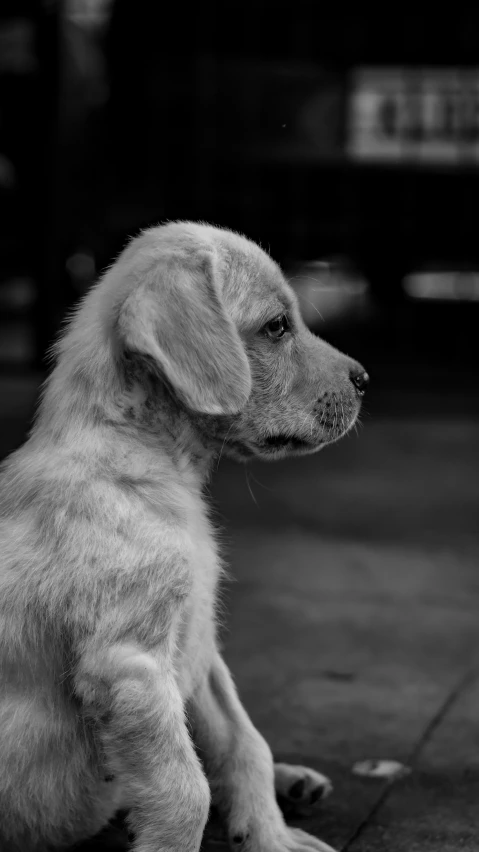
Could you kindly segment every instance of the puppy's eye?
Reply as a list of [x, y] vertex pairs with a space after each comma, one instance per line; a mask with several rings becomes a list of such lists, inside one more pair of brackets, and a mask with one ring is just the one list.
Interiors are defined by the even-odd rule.
[[273, 340], [278, 340], [290, 329], [290, 325], [286, 315], [281, 315], [267, 323], [264, 327], [265, 333]]

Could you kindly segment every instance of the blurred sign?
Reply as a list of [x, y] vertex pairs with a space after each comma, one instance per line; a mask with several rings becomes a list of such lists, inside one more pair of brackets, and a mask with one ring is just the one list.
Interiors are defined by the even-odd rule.
[[352, 159], [358, 160], [462, 165], [479, 164], [479, 69], [363, 68], [354, 72], [349, 97], [347, 152]]
[[413, 299], [427, 300], [471, 302], [479, 301], [479, 273], [472, 271], [441, 271], [418, 271], [407, 276], [402, 283], [403, 288], [408, 296]]

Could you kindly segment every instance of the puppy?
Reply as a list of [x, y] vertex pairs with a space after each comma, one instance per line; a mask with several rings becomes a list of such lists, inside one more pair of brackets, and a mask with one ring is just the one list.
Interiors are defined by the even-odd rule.
[[223, 452], [239, 460], [309, 454], [343, 436], [356, 420], [367, 379], [362, 367], [310, 333], [301, 320], [294, 295], [276, 264], [257, 245], [234, 233], [206, 225], [180, 222], [148, 230], [133, 240], [77, 310], [57, 348], [57, 363], [45, 387], [36, 422], [26, 443], [3, 463], [0, 490], [0, 849], [17, 852], [60, 849], [97, 833], [120, 808], [127, 809], [136, 852], [193, 852], [199, 848], [212, 799], [222, 817], [231, 848], [245, 852], [326, 852], [330, 847], [302, 831], [287, 827], [276, 802], [276, 794], [307, 802], [328, 785], [326, 779], [308, 769], [273, 764], [270, 750], [242, 707], [215, 638], [215, 600], [222, 566], [203, 491], [214, 461]]

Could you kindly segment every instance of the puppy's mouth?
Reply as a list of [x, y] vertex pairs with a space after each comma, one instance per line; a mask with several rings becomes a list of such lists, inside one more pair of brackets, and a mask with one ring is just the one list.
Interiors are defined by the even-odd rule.
[[280, 433], [278, 434], [269, 436], [256, 445], [261, 449], [275, 449], [279, 450], [284, 449], [296, 450], [307, 449], [312, 449], [315, 445], [310, 442], [304, 440], [296, 437]]

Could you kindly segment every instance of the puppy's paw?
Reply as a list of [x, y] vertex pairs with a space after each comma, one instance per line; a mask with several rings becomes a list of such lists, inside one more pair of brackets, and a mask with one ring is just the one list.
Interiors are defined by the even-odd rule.
[[336, 852], [333, 848], [318, 838], [297, 828], [287, 828], [287, 842], [284, 848], [288, 852]]
[[263, 831], [257, 836], [242, 835], [233, 836], [230, 840], [230, 847], [233, 852], [336, 852], [333, 848], [318, 838], [305, 832], [298, 828], [284, 826], [281, 830], [269, 835]]
[[330, 794], [333, 788], [331, 782], [327, 777], [316, 771], [307, 767], [279, 763], [275, 763], [275, 788], [279, 803], [285, 812], [309, 813]]

